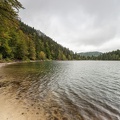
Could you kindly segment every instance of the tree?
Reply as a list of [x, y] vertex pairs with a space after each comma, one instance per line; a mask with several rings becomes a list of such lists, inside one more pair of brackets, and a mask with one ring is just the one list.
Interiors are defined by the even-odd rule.
[[22, 60], [24, 60], [28, 59], [28, 48], [26, 39], [26, 35], [20, 30], [19, 29], [18, 34], [19, 34], [18, 41], [16, 49], [15, 58]]
[[44, 52], [42, 50], [40, 53], [40, 58], [41, 60], [45, 60], [46, 58], [46, 56]]
[[34, 60], [36, 59], [36, 55], [35, 46], [32, 40], [31, 41], [30, 39], [28, 48], [28, 52], [29, 56], [28, 54], [29, 59]]
[[10, 38], [9, 34], [6, 32], [1, 32], [0, 37], [0, 53], [2, 54], [3, 58], [10, 57], [11, 49], [8, 42]]
[[9, 24], [13, 23], [11, 24], [16, 23], [16, 20], [18, 17], [17, 11], [18, 12], [20, 8], [23, 8], [22, 4], [16, 0], [1, 0], [0, 3], [0, 24], [4, 26], [5, 25], [11, 25]]

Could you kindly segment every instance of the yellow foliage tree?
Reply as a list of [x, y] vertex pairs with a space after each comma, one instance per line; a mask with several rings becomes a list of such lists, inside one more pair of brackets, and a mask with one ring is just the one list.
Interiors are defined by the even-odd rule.
[[46, 59], [46, 55], [42, 50], [40, 53], [40, 58], [41, 60], [45, 60]]

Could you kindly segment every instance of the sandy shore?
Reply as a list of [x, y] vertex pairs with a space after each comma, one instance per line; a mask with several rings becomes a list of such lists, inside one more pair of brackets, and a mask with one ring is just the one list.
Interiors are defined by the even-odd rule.
[[[17, 86], [12, 86], [9, 84], [5, 85], [6, 83], [1, 79], [3, 79], [1, 76], [0, 81], [0, 120], [46, 120], [46, 116], [45, 118], [43, 111], [39, 109], [37, 109], [33, 106], [28, 106], [28, 105], [25, 100], [26, 99], [22, 99], [22, 97], [17, 95], [15, 90]], [[16, 63], [18, 62], [10, 62], [8, 63], [0, 63], [0, 68], [1, 68], [7, 65]]]

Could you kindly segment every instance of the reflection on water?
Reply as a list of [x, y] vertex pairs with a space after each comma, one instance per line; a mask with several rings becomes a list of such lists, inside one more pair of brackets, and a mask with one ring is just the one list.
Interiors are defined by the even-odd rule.
[[44, 110], [44, 114], [47, 116], [48, 120], [105, 120], [120, 120], [120, 66], [120, 62], [96, 61], [47, 61], [49, 62], [44, 62], [22, 63], [9, 65], [0, 69], [0, 93], [9, 86], [11, 90], [7, 91], [7, 94], [16, 94], [17, 98], [16, 99], [23, 101], [28, 108], [30, 107], [37, 108], [39, 112], [41, 108]]

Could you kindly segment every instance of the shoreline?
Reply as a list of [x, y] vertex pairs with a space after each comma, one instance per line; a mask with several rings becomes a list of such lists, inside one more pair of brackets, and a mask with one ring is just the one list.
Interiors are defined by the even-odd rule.
[[[27, 63], [32, 62], [38, 62], [38, 60], [32, 60], [28, 61], [16, 61], [4, 62], [0, 62], [0, 68], [5, 66], [8, 65], [18, 63], [24, 63], [29, 62]], [[39, 61], [41, 61], [40, 59]], [[43, 61], [43, 60], [42, 59], [42, 61]]]
[[3, 62], [5, 63], [0, 63], [0, 68], [4, 67], [4, 66], [16, 63], [19, 63], [17, 62]]
[[12, 64], [10, 63], [0, 63], [0, 68], [5, 66], [9, 64]]
[[[0, 62], [0, 68], [5, 66], [8, 65], [18, 63], [22, 63], [29, 62], [27, 61], [12, 61], [10, 62]], [[28, 61], [30, 62], [34, 62], [36, 61]]]

